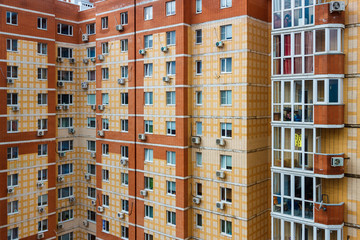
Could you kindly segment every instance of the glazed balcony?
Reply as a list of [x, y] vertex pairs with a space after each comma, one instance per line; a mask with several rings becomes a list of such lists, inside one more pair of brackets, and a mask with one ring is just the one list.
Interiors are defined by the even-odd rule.
[[344, 106], [343, 104], [335, 105], [320, 104], [316, 104], [315, 106], [314, 104], [314, 124], [319, 125], [336, 125], [339, 127], [343, 127], [344, 125]]
[[344, 154], [327, 154], [318, 153], [314, 154], [314, 173], [317, 174], [324, 175], [325, 178], [343, 178], [344, 176]]
[[343, 202], [339, 204], [325, 204], [315, 203], [315, 212], [314, 210], [315, 216], [315, 223], [317, 223], [327, 225], [342, 225], [344, 222], [344, 204]]

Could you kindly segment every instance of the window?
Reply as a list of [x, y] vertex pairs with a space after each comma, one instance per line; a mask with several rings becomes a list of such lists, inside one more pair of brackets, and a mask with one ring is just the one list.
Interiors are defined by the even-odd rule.
[[124, 132], [128, 132], [128, 120], [124, 119], [121, 119], [121, 131]]
[[169, 1], [171, 2], [166, 2], [166, 16], [175, 15], [176, 11], [175, 1]]
[[109, 144], [102, 144], [102, 155], [109, 156]]
[[90, 23], [92, 24], [87, 24], [86, 27], [86, 31], [88, 35], [92, 35], [95, 34], [96, 29], [95, 24], [96, 23]]
[[109, 78], [109, 68], [102, 68], [102, 80], [108, 80]]
[[73, 164], [71, 163], [65, 163], [67, 164], [62, 164], [58, 166], [58, 175], [66, 175], [73, 174]]
[[144, 233], [144, 240], [153, 240], [153, 235], [146, 233]]
[[94, 152], [96, 151], [96, 141], [90, 140], [88, 140], [87, 143], [87, 151]]
[[47, 44], [45, 43], [38, 43], [37, 46], [37, 53], [41, 55], [47, 55]]
[[144, 76], [147, 77], [152, 77], [153, 71], [153, 64], [151, 63], [146, 63], [148, 64], [144, 64]]
[[175, 105], [176, 101], [176, 92], [174, 91], [168, 91], [170, 92], [166, 92], [166, 104], [169, 105]]
[[147, 7], [145, 7], [144, 10], [144, 20], [151, 20], [153, 17], [153, 7], [151, 6]]
[[202, 11], [202, 0], [196, 0], [196, 13], [201, 13]]
[[7, 178], [7, 186], [13, 186], [11, 187], [18, 186], [18, 174], [10, 174], [12, 175], [8, 175]]
[[46, 144], [38, 144], [38, 154], [39, 158], [41, 156], [47, 156], [48, 152], [48, 145]]
[[8, 121], [7, 122], [7, 132], [9, 133], [14, 132], [18, 132], [18, 120], [10, 120]]
[[121, 184], [127, 186], [128, 184], [128, 173], [121, 173]]
[[18, 94], [16, 93], [8, 93], [7, 96], [7, 105], [10, 106], [18, 105]]
[[145, 205], [145, 217], [148, 218], [153, 219], [153, 206]]
[[87, 164], [87, 173], [89, 173], [91, 175], [96, 175], [96, 168], [95, 164]]
[[96, 189], [94, 188], [88, 187], [87, 190], [87, 195], [89, 198], [96, 199]]
[[232, 201], [232, 189], [228, 188], [220, 187], [220, 198], [222, 202], [231, 203]]
[[107, 93], [102, 93], [102, 105], [109, 105], [109, 94]]
[[46, 194], [38, 196], [38, 206], [47, 206], [48, 204], [48, 196], [49, 195]]
[[87, 58], [95, 58], [96, 56], [96, 48], [94, 47], [90, 47], [88, 48], [87, 49]]
[[18, 51], [18, 40], [14, 39], [7, 39], [6, 41], [7, 51]]
[[58, 23], [57, 28], [57, 33], [59, 34], [71, 36], [73, 35], [73, 26], [61, 23]]
[[166, 152], [167, 154], [167, 164], [172, 165], [176, 165], [176, 153], [172, 151], [168, 151]]
[[202, 95], [202, 91], [196, 91], [195, 93], [196, 101], [196, 105], [202, 105], [202, 97], [203, 99]]
[[102, 180], [108, 182], [109, 180], [109, 170], [106, 169], [102, 169]]
[[7, 204], [7, 213], [9, 214], [13, 214], [18, 213], [18, 200], [13, 201], [9, 202]]
[[46, 181], [48, 178], [48, 170], [46, 169], [41, 169], [43, 170], [39, 170], [38, 173], [38, 181]]
[[129, 239], [129, 228], [124, 226], [121, 226], [121, 238], [124, 239]]
[[87, 218], [89, 221], [96, 222], [96, 212], [89, 210], [87, 210]]
[[176, 212], [166, 211], [167, 215], [167, 224], [174, 225], [176, 225]]
[[73, 240], [74, 239], [73, 236], [73, 232], [69, 232], [69, 233], [64, 234], [58, 237], [58, 240]]
[[73, 188], [72, 186], [70, 187], [66, 187], [58, 189], [58, 198], [60, 199], [65, 198], [69, 198], [67, 197], [73, 196]]
[[101, 43], [102, 53], [103, 54], [109, 54], [109, 51], [108, 42], [103, 42], [105, 43]]
[[226, 137], [231, 138], [232, 136], [232, 124], [230, 123], [223, 123], [219, 124], [221, 125], [221, 137]]
[[195, 30], [196, 45], [197, 44], [201, 44], [202, 42], [202, 29], [197, 29], [199, 30]]
[[38, 122], [38, 130], [47, 130], [48, 124], [48, 120], [46, 119], [39, 119]]
[[315, 50], [317, 53], [320, 52], [342, 52], [343, 48], [342, 44], [343, 38], [343, 31], [342, 29], [330, 28], [326, 28], [328, 29], [323, 29], [315, 30]]
[[172, 181], [166, 181], [167, 185], [167, 194], [174, 195], [176, 195], [176, 182]]
[[7, 233], [7, 239], [10, 240], [15, 240], [19, 239], [18, 230], [17, 226], [16, 228], [9, 229]]
[[58, 127], [61, 128], [72, 128], [73, 126], [73, 118], [71, 117], [65, 117], [61, 118], [58, 118]]
[[121, 93], [121, 105], [128, 105], [128, 93]]
[[220, 223], [221, 227], [220, 225], [221, 230], [221, 234], [230, 235], [231, 237], [232, 233], [232, 222], [224, 220], [220, 220]]
[[61, 105], [68, 105], [73, 104], [73, 95], [69, 94], [58, 94], [58, 104]]
[[39, 94], [38, 95], [38, 105], [47, 105], [47, 94], [41, 93]]
[[232, 170], [232, 156], [222, 155], [220, 157], [220, 166], [222, 170]]
[[176, 73], [176, 62], [174, 61], [170, 61], [172, 62], [166, 62], [166, 65], [167, 75], [175, 75]]
[[87, 71], [87, 81], [96, 81], [96, 71], [94, 70], [89, 70], [91, 71]]
[[121, 78], [128, 78], [128, 66], [121, 66]]
[[202, 122], [196, 122], [196, 136], [201, 136], [202, 134]]
[[18, 159], [18, 154], [19, 150], [18, 147], [9, 147], [11, 148], [7, 148], [7, 159], [10, 160]]
[[73, 140], [68, 140], [66, 141], [59, 141], [58, 144], [58, 152], [72, 151], [73, 149]]
[[129, 201], [127, 200], [121, 199], [121, 208], [123, 212], [129, 212]]
[[47, 80], [48, 73], [47, 68], [38, 68], [38, 80]]
[[166, 122], [167, 130], [167, 135], [176, 135], [176, 122], [174, 121], [168, 121]]
[[153, 105], [153, 92], [144, 92], [145, 104], [146, 105]]
[[90, 128], [96, 128], [96, 118], [94, 117], [88, 117], [87, 120], [87, 127]]
[[202, 184], [200, 183], [196, 183], [195, 188], [196, 186], [195, 192], [196, 190], [196, 196], [201, 197], [202, 195]]
[[128, 12], [124, 12], [120, 14], [121, 25], [125, 25], [128, 24]]
[[72, 82], [73, 80], [73, 71], [60, 71], [62, 70], [58, 71], [58, 81], [68, 82]]
[[124, 158], [128, 158], [129, 156], [128, 146], [121, 146], [121, 157]]
[[202, 215], [200, 214], [196, 214], [196, 227], [197, 227], [201, 228], [202, 226]]
[[6, 23], [8, 24], [17, 25], [18, 23], [18, 13], [14, 12], [6, 12]]
[[220, 105], [231, 105], [232, 103], [232, 91], [230, 90], [222, 90], [224, 91], [220, 91]]
[[145, 49], [152, 48], [153, 46], [153, 35], [147, 35], [145, 36], [144, 37], [144, 47]]
[[128, 50], [128, 39], [123, 39], [125, 40], [121, 40], [121, 52], [127, 52]]
[[73, 56], [73, 50], [72, 48], [58, 47], [58, 57], [67, 58], [72, 58]]
[[16, 66], [7, 66], [7, 78], [17, 79], [18, 77], [18, 67]]
[[37, 20], [37, 28], [43, 30], [47, 30], [47, 20], [46, 18], [38, 17]]
[[66, 210], [58, 213], [58, 222], [61, 222], [59, 223], [71, 220], [74, 218], [73, 211], [73, 209], [68, 209], [70, 210]]
[[102, 220], [102, 230], [105, 232], [109, 232], [109, 221], [105, 220]]
[[103, 204], [102, 205], [106, 207], [109, 207], [109, 195], [104, 195], [103, 193], [102, 198]]
[[195, 60], [196, 71], [196, 75], [201, 75], [202, 73], [202, 61], [200, 60], [196, 61]]
[[96, 105], [96, 94], [88, 94], [87, 97], [87, 105]]
[[108, 29], [108, 17], [102, 17], [101, 19], [101, 23], [102, 29]]
[[145, 162], [153, 162], [153, 149], [147, 149], [146, 148], [144, 149], [145, 155], [144, 153], [145, 157]]
[[220, 58], [221, 64], [221, 73], [231, 73], [232, 71], [232, 58], [222, 58], [221, 60]]
[[232, 6], [232, 0], [221, 0], [220, 7], [223, 8], [228, 8]]
[[221, 40], [228, 40], [232, 39], [232, 25], [224, 25], [226, 26], [221, 26], [220, 28], [221, 36]]
[[144, 177], [144, 185], [146, 190], [153, 190], [153, 178], [151, 177]]
[[175, 31], [171, 31], [166, 33], [167, 43], [168, 47], [170, 45], [175, 45], [176, 43], [176, 33]]
[[153, 121], [151, 120], [145, 120], [144, 123], [145, 129], [145, 133], [150, 134], [154, 133], [153, 132]]
[[196, 165], [198, 166], [202, 166], [202, 153], [200, 152], [196, 152]]

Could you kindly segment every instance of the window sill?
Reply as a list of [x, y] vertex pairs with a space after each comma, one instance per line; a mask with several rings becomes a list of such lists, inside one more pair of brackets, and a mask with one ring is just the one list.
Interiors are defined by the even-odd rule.
[[145, 216], [144, 219], [151, 220], [152, 222], [153, 218], [149, 217], [147, 217]]
[[68, 34], [56, 33], [59, 35], [72, 37], [73, 35]]
[[18, 212], [14, 212], [12, 213], [7, 213], [7, 216], [10, 216], [15, 215], [20, 213]]
[[39, 30], [47, 31], [47, 27], [46, 29], [40, 28], [36, 28]]
[[16, 53], [20, 53], [20, 51], [7, 50], [7, 52]]
[[222, 72], [219, 74], [232, 74], [232, 72]]

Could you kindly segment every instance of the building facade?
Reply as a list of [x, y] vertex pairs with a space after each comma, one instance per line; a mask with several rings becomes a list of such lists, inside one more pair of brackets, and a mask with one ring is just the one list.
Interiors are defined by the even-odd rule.
[[[270, 202], [270, 160], [271, 153], [270, 114], [270, 45], [271, 39], [270, 2], [265, 0], [152, 0], [102, 0], [89, 2], [49, 0], [0, 0], [0, 42], [1, 98], [8, 103], [1, 106], [1, 162], [0, 177], [5, 185], [0, 189], [0, 239], [7, 239], [105, 239], [271, 239]], [[339, 90], [342, 86], [342, 74], [335, 72]], [[318, 133], [312, 123], [310, 132], [314, 138]], [[315, 189], [316, 178], [313, 172], [309, 172]], [[335, 26], [341, 39], [342, 24]], [[305, 122], [300, 130], [308, 133]], [[285, 127], [282, 122], [277, 122], [281, 130]], [[323, 77], [325, 86], [331, 81]], [[277, 219], [273, 210], [273, 223]], [[333, 230], [343, 230], [340, 225]], [[279, 175], [286, 173], [279, 168]], [[336, 134], [330, 131], [320, 134]]]

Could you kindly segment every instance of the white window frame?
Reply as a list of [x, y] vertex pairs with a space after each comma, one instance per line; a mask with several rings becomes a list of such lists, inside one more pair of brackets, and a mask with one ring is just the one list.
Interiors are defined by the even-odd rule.
[[58, 175], [62, 175], [60, 176], [66, 175], [70, 175], [74, 173], [74, 167], [73, 163], [66, 163], [58, 165]]
[[19, 101], [18, 93], [7, 93], [7, 106], [18, 106], [19, 102], [18, 99]]
[[220, 3], [220, 7], [221, 9], [228, 8], [232, 7], [232, 0], [221, 0]]
[[93, 176], [97, 175], [96, 174], [96, 165], [94, 164], [87, 164], [87, 173]]
[[195, 10], [196, 8], [196, 14], [202, 13], [202, 0], [196, 0], [196, 5]]
[[[58, 94], [58, 104], [61, 105], [73, 105], [73, 95], [71, 94]], [[68, 99], [68, 103], [63, 103], [66, 101], [62, 98], [67, 97]]]
[[[15, 160], [19, 159], [19, 148], [17, 147], [10, 147], [8, 148], [7, 149], [7, 160]], [[10, 155], [10, 159], [9, 157]]]
[[144, 77], [152, 77], [153, 73], [153, 63], [145, 63], [144, 66]]
[[101, 68], [102, 72], [102, 80], [109, 80], [109, 68]]
[[147, 205], [145, 203], [144, 208], [144, 213], [145, 211], [144, 216], [144, 217], [148, 219], [153, 220], [153, 206]]
[[166, 213], [167, 217], [167, 225], [176, 226], [176, 212], [168, 211], [167, 209]]
[[106, 207], [107, 209], [110, 205], [110, 199], [109, 195], [102, 194], [102, 206]]
[[44, 195], [39, 195], [37, 200], [37, 204], [39, 207], [43, 207], [48, 206], [48, 194], [42, 194]]
[[46, 93], [39, 93], [38, 96], [38, 105], [42, 106], [46, 106], [48, 101], [47, 102], [48, 98], [48, 94]]
[[[74, 214], [73, 209], [68, 209], [63, 211], [62, 211], [58, 213], [58, 223], [62, 223], [70, 221], [74, 219]], [[68, 216], [68, 219], [65, 218]]]
[[102, 222], [102, 231], [106, 233], [109, 233], [110, 228], [110, 224], [109, 221], [103, 219]]
[[166, 105], [170, 106], [174, 106], [176, 103], [176, 91], [167, 91], [166, 94]]
[[72, 128], [73, 126], [73, 118], [71, 117], [62, 117], [58, 118], [58, 128], [61, 129]]
[[121, 52], [128, 52], [128, 39], [124, 39], [122, 40], [121, 41]]
[[[227, 74], [232, 73], [232, 59], [231, 57], [229, 58], [221, 58], [220, 61], [221, 74]], [[230, 70], [229, 72], [228, 66], [230, 63]]]
[[203, 100], [202, 91], [196, 91], [195, 94], [195, 101], [196, 105], [201, 105], [203, 104]]
[[[58, 47], [58, 57], [65, 58], [73, 58], [73, 49], [71, 48], [62, 47]], [[64, 52], [63, 51], [67, 52], [67, 54], [68, 56], [63, 55]]]
[[[73, 140], [65, 140], [63, 141], [59, 141], [58, 144], [58, 151], [61, 152], [66, 152], [73, 151]], [[63, 144], [65, 143], [68, 142], [69, 149], [67, 150], [63, 150]]]
[[121, 185], [126, 186], [128, 186], [128, 173], [121, 173]]
[[[232, 223], [231, 221], [223, 220], [221, 218], [220, 223], [220, 231], [221, 235], [223, 235], [231, 237], [232, 235]], [[228, 229], [229, 225], [228, 227], [229, 222], [230, 224], [231, 229], [230, 230]], [[224, 232], [223, 230], [224, 228]]]
[[167, 165], [170, 165], [175, 166], [176, 164], [176, 152], [172, 151], [166, 151], [167, 157]]
[[121, 132], [128, 132], [128, 119], [121, 119]]
[[[7, 11], [6, 14], [6, 24], [13, 25], [18, 25], [18, 13], [16, 12]], [[13, 18], [13, 14], [16, 18], [16, 20], [14, 19]], [[8, 19], [10, 20], [9, 22]], [[9, 16], [9, 18], [7, 17]]]
[[96, 141], [92, 140], [87, 140], [87, 151], [92, 152], [96, 152]]
[[223, 170], [228, 171], [232, 171], [232, 156], [230, 155], [220, 155], [220, 169]]
[[48, 69], [46, 68], [38, 68], [38, 75], [37, 79], [40, 80], [47, 80], [48, 78]]
[[202, 152], [197, 152], [195, 153], [196, 157], [195, 155], [196, 159], [196, 165], [197, 167], [202, 166]]
[[92, 82], [96, 81], [96, 70], [90, 70], [88, 71], [87, 72], [87, 80], [88, 82]]
[[232, 106], [232, 90], [220, 90], [220, 106]]
[[18, 66], [7, 66], [7, 78], [14, 79], [18, 79]]
[[109, 54], [109, 46], [108, 42], [104, 42], [102, 43], [101, 44], [102, 54], [106, 55]]
[[[73, 26], [68, 24], [60, 23], [58, 23], [57, 26], [57, 34], [67, 36], [73, 36]], [[68, 29], [67, 30], [68, 33], [62, 33], [61, 30], [62, 26], [63, 28], [63, 24], [65, 28], [67, 26]]]
[[144, 158], [145, 160], [143, 161], [147, 162], [151, 162], [152, 164], [153, 160], [153, 149], [151, 149], [145, 148], [144, 151]]
[[[68, 186], [68, 187], [59, 188], [58, 191], [58, 199], [64, 199], [68, 198], [73, 197], [73, 188], [72, 186]], [[66, 191], [63, 189], [68, 189], [69, 195], [67, 196], [63, 196], [63, 191]]]
[[[88, 117], [87, 120], [87, 128], [92, 128], [92, 129], [96, 128], [96, 118], [94, 117]], [[94, 123], [94, 126], [92, 126], [92, 123]]]
[[19, 213], [19, 201], [17, 200], [13, 200], [15, 201], [8, 201], [7, 204], [7, 215], [11, 215]]
[[166, 187], [167, 185], [166, 189], [167, 195], [176, 196], [176, 182], [174, 181], [166, 181]]
[[175, 30], [173, 31], [166, 32], [166, 38], [167, 46], [172, 46], [176, 45], [176, 32]]
[[[221, 130], [220, 132], [221, 138], [232, 138], [232, 123], [220, 123], [220, 130]], [[224, 135], [223, 133], [224, 130]]]
[[[37, 29], [42, 30], [47, 30], [47, 18], [39, 17], [37, 19]], [[44, 21], [45, 19], [45, 23]]]
[[125, 93], [121, 93], [121, 105], [123, 105], [127, 106], [128, 104], [128, 94], [126, 91]]
[[153, 18], [153, 6], [146, 6], [148, 7], [144, 7], [144, 19], [145, 21], [150, 20], [154, 19]]
[[109, 144], [102, 144], [102, 155], [105, 156], [110, 156], [109, 151]]
[[230, 24], [228, 25], [226, 25], [220, 26], [220, 37], [222, 41], [231, 40], [232, 38], [232, 25]]
[[101, 25], [102, 29], [108, 29], [108, 17], [106, 16], [107, 17], [102, 17], [101, 20]]
[[124, 12], [120, 13], [120, 21], [121, 25], [128, 25], [128, 12]]
[[38, 130], [42, 130], [47, 131], [48, 129], [48, 119], [38, 119]]
[[48, 169], [40, 169], [42, 170], [38, 170], [38, 181], [47, 181], [48, 179]]
[[122, 66], [120, 67], [121, 71], [121, 78], [129, 79], [128, 78], [128, 66]]
[[153, 92], [144, 92], [144, 99], [145, 105], [153, 105]]
[[176, 74], [176, 61], [168, 61], [170, 62], [166, 62], [166, 70], [167, 76], [172, 76]]
[[153, 48], [153, 36], [152, 34], [150, 35], [145, 35], [144, 38], [144, 47], [145, 49], [149, 49]]
[[154, 181], [152, 177], [150, 177], [144, 176], [144, 186], [145, 190], [152, 191], [153, 191], [154, 185]]
[[74, 78], [74, 74], [73, 71], [68, 71], [58, 70], [58, 79], [56, 80], [63, 82], [73, 82]]
[[96, 199], [96, 188], [88, 187], [87, 188], [87, 198], [94, 199]]
[[[228, 204], [232, 204], [233, 194], [232, 195], [232, 190], [231, 188], [221, 187], [220, 188], [220, 201], [225, 203]], [[230, 200], [232, 201], [228, 201], [228, 194], [230, 194]]]
[[195, 44], [202, 44], [203, 42], [202, 37], [203, 39], [202, 29], [199, 29], [195, 30]]
[[167, 2], [166, 3], [166, 16], [171, 16], [176, 14], [176, 2], [174, 1], [169, 1]]
[[176, 136], [176, 121], [166, 121], [166, 131], [167, 129], [166, 135], [172, 136]]
[[86, 32], [88, 35], [92, 35], [96, 34], [96, 24], [94, 23], [89, 23], [91, 24], [87, 24], [86, 27]]
[[40, 157], [47, 156], [48, 154], [48, 144], [38, 144], [38, 157]]
[[11, 174], [7, 175], [7, 186], [10, 187], [15, 187], [19, 186], [19, 174], [17, 173], [13, 173], [15, 174]]
[[129, 211], [129, 201], [126, 199], [121, 199], [121, 208], [122, 212], [128, 213]]
[[7, 133], [15, 133], [19, 132], [19, 121], [17, 120], [8, 120], [7, 123]]
[[49, 46], [45, 43], [38, 42], [37, 47], [37, 54], [41, 55], [45, 55], [43, 56], [47, 55], [47, 46]]
[[102, 169], [102, 181], [107, 182], [109, 182], [109, 170], [107, 169]]
[[196, 60], [195, 63], [195, 71], [196, 75], [202, 75], [203, 71], [202, 70], [202, 61], [200, 60]]
[[144, 132], [147, 134], [153, 134], [153, 120], [144, 120]]
[[12, 52], [18, 52], [18, 40], [16, 39], [7, 39], [7, 46], [6, 44], [7, 51]]

